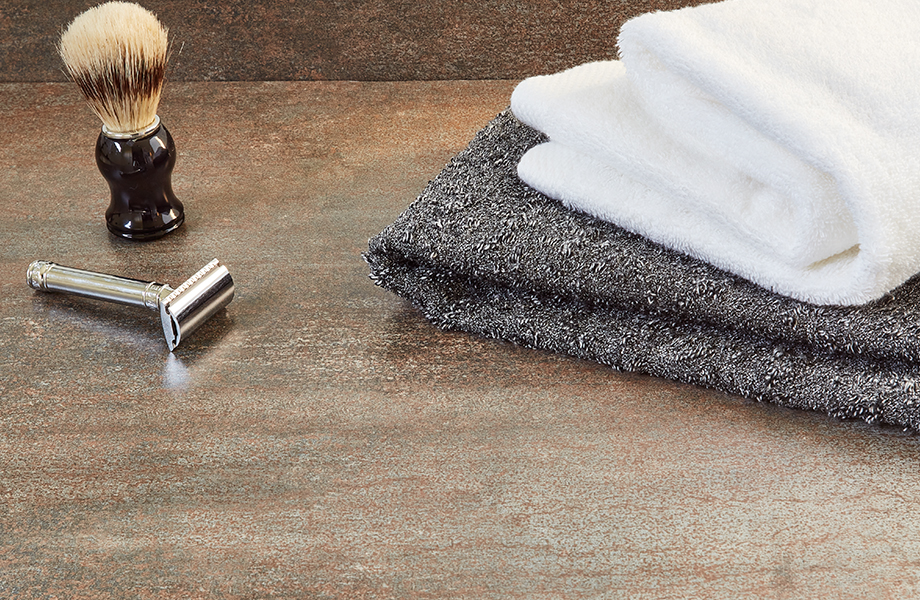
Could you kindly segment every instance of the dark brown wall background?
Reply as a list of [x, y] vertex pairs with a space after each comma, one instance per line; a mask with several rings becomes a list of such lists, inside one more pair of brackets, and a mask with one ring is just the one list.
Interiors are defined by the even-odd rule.
[[[173, 80], [304, 80], [327, 79], [368, 80], [514, 79], [563, 69], [586, 61], [612, 58], [616, 56], [615, 39], [621, 23], [628, 18], [651, 10], [666, 10], [712, 0], [276, 0], [143, 0], [139, 3], [156, 13], [169, 30], [173, 47], [169, 77]], [[55, 47], [61, 29], [80, 12], [100, 2], [83, 0], [0, 0], [0, 82], [64, 81]]]

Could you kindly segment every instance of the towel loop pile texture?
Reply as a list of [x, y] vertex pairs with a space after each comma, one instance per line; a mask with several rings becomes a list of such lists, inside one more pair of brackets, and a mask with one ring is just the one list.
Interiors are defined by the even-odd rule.
[[920, 42], [920, 3], [913, 0], [727, 0], [721, 3], [643, 15], [624, 24], [618, 39], [622, 60], [586, 64], [562, 73], [525, 79], [512, 95], [511, 107], [516, 117], [550, 138], [523, 155], [517, 172], [526, 183], [569, 206], [607, 220], [744, 277], [778, 293], [814, 303], [851, 305], [878, 299], [920, 271]]
[[515, 168], [524, 153], [547, 139], [505, 111], [479, 132], [469, 146], [449, 163], [405, 212], [370, 241], [365, 255], [374, 282], [412, 302], [436, 327], [459, 330], [600, 362], [625, 371], [646, 373], [791, 407], [920, 430], [920, 280], [914, 279], [878, 300], [861, 306], [820, 306], [779, 295], [697, 259], [661, 246], [602, 219], [569, 209], [519, 181]]

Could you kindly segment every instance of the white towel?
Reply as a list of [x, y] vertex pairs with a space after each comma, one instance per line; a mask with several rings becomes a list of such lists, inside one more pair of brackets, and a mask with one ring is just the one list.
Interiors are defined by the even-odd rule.
[[920, 271], [920, 4], [914, 0], [728, 0], [715, 4], [643, 15], [624, 24], [619, 37], [621, 60], [585, 64], [562, 73], [525, 79], [512, 94], [512, 111], [522, 121], [546, 133], [550, 141], [527, 152], [517, 168], [523, 181], [572, 207], [612, 221], [656, 241], [695, 256], [784, 295], [819, 304], [857, 304], [879, 298]]

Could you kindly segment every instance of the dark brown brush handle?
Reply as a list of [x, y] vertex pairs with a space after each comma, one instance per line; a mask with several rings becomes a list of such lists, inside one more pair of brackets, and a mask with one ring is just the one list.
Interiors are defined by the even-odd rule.
[[176, 159], [175, 143], [164, 125], [159, 124], [153, 131], [135, 138], [119, 139], [103, 131], [97, 140], [95, 155], [98, 168], [110, 186], [111, 202], [105, 214], [107, 227], [114, 235], [133, 240], [151, 240], [162, 236], [178, 228], [184, 221], [184, 207], [172, 191], [171, 178]]

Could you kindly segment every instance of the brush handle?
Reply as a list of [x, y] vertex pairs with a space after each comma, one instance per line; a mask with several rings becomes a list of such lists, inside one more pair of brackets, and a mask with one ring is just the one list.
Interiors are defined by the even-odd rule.
[[38, 290], [60, 292], [127, 305], [138, 306], [158, 310], [160, 303], [174, 290], [167, 285], [154, 282], [148, 282], [63, 266], [49, 261], [37, 260], [30, 264], [27, 271], [27, 280], [31, 288]]
[[160, 237], [178, 228], [184, 221], [184, 208], [172, 190], [171, 178], [176, 159], [175, 143], [165, 126], [161, 124], [151, 132], [135, 138], [121, 139], [107, 136], [103, 131], [97, 140], [95, 155], [99, 170], [108, 183], [111, 193], [111, 201], [105, 215], [108, 230], [119, 237], [135, 240], [148, 240]]

